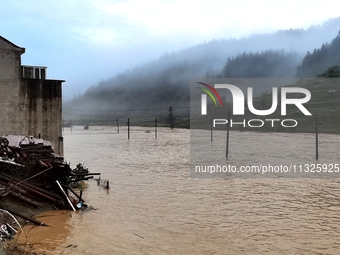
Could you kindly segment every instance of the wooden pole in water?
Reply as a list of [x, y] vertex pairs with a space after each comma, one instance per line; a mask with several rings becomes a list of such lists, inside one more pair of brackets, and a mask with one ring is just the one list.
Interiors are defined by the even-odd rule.
[[83, 190], [80, 190], [79, 201], [80, 202], [84, 201], [85, 202], [82, 198], [82, 196]]
[[119, 135], [119, 120], [117, 118], [117, 131]]
[[229, 137], [230, 121], [230, 112], [228, 112], [228, 116], [227, 131], [226, 146], [226, 158], [228, 158], [228, 153], [229, 141]]
[[155, 138], [157, 138], [157, 122], [158, 122], [156, 117], [155, 120]]
[[213, 118], [211, 121], [211, 144], [213, 141]]
[[127, 122], [128, 126], [128, 139], [130, 139], [130, 122], [129, 117]]
[[65, 188], [75, 195], [79, 200], [79, 202], [85, 202], [84, 198], [83, 200], [82, 198], [82, 194], [83, 190], [80, 190], [80, 195], [77, 194], [73, 189], [66, 185], [61, 184], [61, 186]]
[[318, 160], [318, 155], [319, 157], [318, 152], [318, 127], [319, 123], [318, 122], [317, 116], [316, 114], [315, 124], [316, 138], [316, 160]]

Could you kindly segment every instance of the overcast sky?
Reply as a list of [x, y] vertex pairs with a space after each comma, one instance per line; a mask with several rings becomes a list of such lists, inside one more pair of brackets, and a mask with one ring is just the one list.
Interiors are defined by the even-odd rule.
[[337, 1], [325, 0], [321, 1], [299, 0], [276, 1], [272, 0], [238, 0], [233, 1], [225, 0], [196, 1], [190, 0], [165, 0], [161, 1], [151, 0], [60, 0], [56, 1], [48, 0], [14, 0], [12, 1], [2, 1], [0, 12], [0, 35], [4, 37], [21, 47], [26, 48], [26, 52], [22, 57], [22, 64], [48, 66], [48, 78], [61, 79], [66, 80], [63, 87], [64, 91], [64, 97], [69, 98], [75, 94], [84, 92], [87, 87], [112, 77], [117, 73], [157, 58], [167, 52], [171, 53], [212, 39], [229, 38], [238, 38], [255, 33], [273, 32], [279, 29], [300, 28], [307, 28], [312, 25], [318, 25], [329, 19], [340, 16]]

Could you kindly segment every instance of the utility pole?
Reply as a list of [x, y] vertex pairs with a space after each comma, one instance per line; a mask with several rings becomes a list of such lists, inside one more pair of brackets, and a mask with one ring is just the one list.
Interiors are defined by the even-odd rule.
[[128, 128], [128, 139], [130, 139], [130, 122], [129, 117], [127, 122]]
[[157, 122], [158, 122], [156, 117], [155, 120], [155, 138], [157, 138]]
[[227, 131], [226, 146], [226, 158], [228, 158], [228, 153], [229, 141], [229, 137], [230, 121], [230, 112], [228, 112], [228, 116]]
[[319, 157], [318, 148], [318, 126], [321, 125], [322, 125], [322, 123], [318, 123], [318, 119], [316, 114], [315, 124], [316, 138], [316, 159], [317, 161]]
[[211, 126], [211, 144], [213, 141], [213, 121], [212, 119]]

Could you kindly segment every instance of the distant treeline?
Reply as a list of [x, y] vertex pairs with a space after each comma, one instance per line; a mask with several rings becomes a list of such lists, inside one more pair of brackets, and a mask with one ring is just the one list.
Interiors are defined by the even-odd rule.
[[221, 69], [220, 77], [226, 78], [230, 78], [234, 77], [241, 78], [243, 77], [248, 78], [267, 78], [274, 77], [278, 78], [291, 77], [295, 77], [296, 69], [302, 58], [295, 52], [291, 52], [287, 53], [282, 49], [280, 50], [269, 50], [259, 53], [244, 53], [232, 58], [228, 58], [226, 65]]
[[334, 38], [330, 44], [327, 43], [322, 45], [321, 48], [314, 49], [313, 53], [308, 52], [302, 62], [301, 66], [298, 67], [297, 72], [297, 77], [314, 77], [322, 72], [326, 71], [329, 68], [336, 65], [340, 65], [340, 30], [336, 38]]

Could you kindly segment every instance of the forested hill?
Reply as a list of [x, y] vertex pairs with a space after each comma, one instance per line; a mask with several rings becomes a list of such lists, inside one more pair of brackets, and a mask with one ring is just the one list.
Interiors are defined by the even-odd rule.
[[232, 58], [228, 58], [226, 65], [223, 68], [221, 72], [220, 77], [235, 77], [239, 78], [246, 77], [251, 78], [268, 77], [275, 77], [279, 78], [288, 77], [295, 77], [297, 65], [301, 62], [301, 57], [295, 52], [291, 52], [287, 53], [283, 50], [266, 50], [268, 51], [253, 53], [244, 53]]
[[[156, 117], [167, 115], [167, 110], [170, 105], [174, 108], [174, 114], [188, 117], [189, 95], [189, 83], [192, 78], [204, 77], [208, 74], [215, 74], [220, 75], [221, 71], [226, 76], [233, 76], [243, 74], [234, 70], [236, 59], [249, 58], [258, 61], [264, 61], [260, 70], [250, 75], [256, 77], [269, 77], [268, 72], [272, 74], [287, 77], [298, 64], [297, 59], [301, 61], [306, 52], [318, 47], [324, 43], [330, 42], [338, 32], [340, 25], [340, 17], [328, 21], [319, 26], [313, 26], [306, 30], [300, 29], [281, 30], [270, 34], [259, 34], [239, 39], [226, 39], [214, 40], [191, 47], [175, 53], [165, 54], [158, 59], [114, 76], [107, 80], [102, 81], [88, 89], [83, 95], [79, 95], [70, 102], [66, 102], [63, 107], [63, 117], [65, 121], [83, 120], [87, 121], [131, 117]], [[273, 67], [273, 61], [278, 64], [276, 70], [283, 68], [277, 73], [273, 74], [271, 69], [264, 70], [268, 67]], [[247, 63], [243, 73], [250, 71], [251, 64]]]
[[315, 49], [312, 53], [308, 52], [307, 53], [302, 62], [301, 66], [298, 67], [297, 72], [297, 77], [315, 77], [316, 75], [321, 73], [333, 66], [340, 65], [340, 32], [339, 30], [337, 37], [332, 40], [330, 44], [327, 43], [323, 44], [321, 48]]

